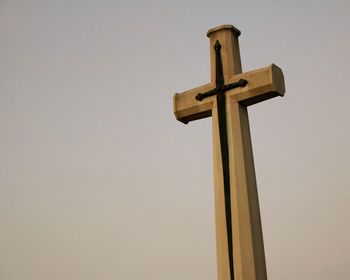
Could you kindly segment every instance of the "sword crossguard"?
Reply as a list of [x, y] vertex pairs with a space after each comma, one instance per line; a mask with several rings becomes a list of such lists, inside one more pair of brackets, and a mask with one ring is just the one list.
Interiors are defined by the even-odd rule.
[[195, 100], [202, 101], [204, 98], [215, 95], [222, 92], [223, 93], [229, 90], [240, 87], [245, 87], [248, 83], [248, 81], [244, 79], [240, 79], [240, 80], [234, 83], [228, 84], [221, 87], [217, 87], [205, 93], [198, 93], [195, 98], [197, 99]]

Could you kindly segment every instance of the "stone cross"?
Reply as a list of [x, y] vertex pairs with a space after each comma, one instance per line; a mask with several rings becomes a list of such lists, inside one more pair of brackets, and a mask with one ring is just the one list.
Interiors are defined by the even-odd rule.
[[185, 123], [207, 117], [212, 116], [214, 171], [215, 208], [217, 264], [217, 272], [218, 280], [266, 280], [267, 276], [257, 189], [247, 109], [248, 106], [277, 96], [283, 96], [285, 92], [283, 72], [275, 64], [249, 72], [242, 73], [238, 38], [240, 31], [231, 25], [223, 25], [209, 30], [207, 35], [210, 39], [211, 82], [185, 92], [175, 94], [173, 100], [175, 117], [180, 121]]

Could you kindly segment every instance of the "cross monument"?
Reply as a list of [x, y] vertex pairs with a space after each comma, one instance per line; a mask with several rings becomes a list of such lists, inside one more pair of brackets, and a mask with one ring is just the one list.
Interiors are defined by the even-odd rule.
[[282, 70], [274, 64], [263, 68], [243, 73], [242, 71], [238, 39], [240, 31], [231, 25], [223, 25], [209, 30], [207, 34], [210, 40], [211, 82], [182, 93], [176, 93], [173, 98], [174, 112], [177, 119], [186, 124], [191, 121], [212, 116], [214, 172], [215, 212], [217, 265], [217, 272], [218, 280], [266, 280], [267, 276], [257, 189], [247, 107], [262, 101], [278, 96], [283, 96], [285, 92], [284, 81]]

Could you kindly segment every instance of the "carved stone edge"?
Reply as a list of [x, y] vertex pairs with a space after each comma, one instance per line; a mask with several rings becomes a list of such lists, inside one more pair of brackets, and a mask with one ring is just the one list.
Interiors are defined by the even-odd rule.
[[225, 25], [222, 25], [209, 29], [207, 33], [207, 35], [209, 38], [211, 34], [220, 30], [227, 29], [231, 29], [235, 34], [236, 32], [237, 38], [241, 33], [241, 31], [232, 25], [228, 24], [223, 24]]

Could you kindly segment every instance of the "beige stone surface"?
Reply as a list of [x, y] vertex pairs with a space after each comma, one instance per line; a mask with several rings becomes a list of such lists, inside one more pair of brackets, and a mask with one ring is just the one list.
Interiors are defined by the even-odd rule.
[[230, 176], [232, 225], [233, 229], [234, 280], [262, 280], [267, 279], [264, 249], [255, 172], [248, 117], [247, 106], [278, 96], [283, 96], [285, 92], [283, 74], [280, 68], [273, 64], [263, 68], [248, 72], [242, 73], [238, 38], [240, 31], [231, 25], [223, 25], [209, 30], [207, 34], [210, 40], [211, 82], [207, 84], [173, 96], [174, 112], [177, 119], [185, 123], [207, 117], [212, 116], [213, 144], [214, 175], [216, 233], [217, 267], [218, 280], [231, 280], [229, 265], [225, 207], [223, 178], [216, 97], [212, 96], [200, 101], [195, 99], [196, 94], [215, 88], [215, 57], [214, 44], [218, 39], [222, 47], [221, 52], [225, 84], [235, 82], [241, 79], [246, 79], [249, 83], [243, 88], [237, 88], [226, 92], [226, 116], [227, 120]]

